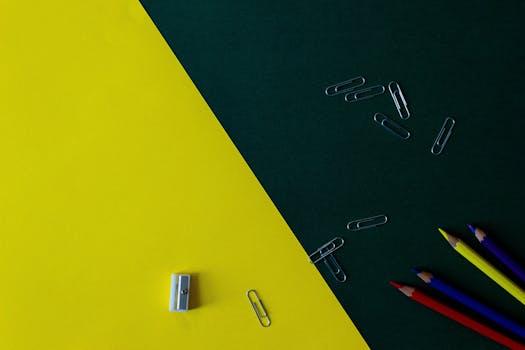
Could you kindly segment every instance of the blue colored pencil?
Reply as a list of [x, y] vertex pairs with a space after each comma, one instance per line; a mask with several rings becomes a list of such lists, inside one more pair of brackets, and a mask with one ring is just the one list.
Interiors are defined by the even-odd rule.
[[514, 273], [525, 283], [525, 270], [521, 266], [499, 247], [488, 237], [484, 231], [474, 226], [469, 224], [468, 226], [470, 230], [474, 233], [476, 237], [482, 245], [486, 248]]
[[417, 275], [420, 278], [427, 284], [464, 305], [475, 311], [504, 328], [520, 336], [525, 339], [525, 327], [511, 320], [473, 298], [458, 290], [427, 272], [416, 269], [412, 269]]

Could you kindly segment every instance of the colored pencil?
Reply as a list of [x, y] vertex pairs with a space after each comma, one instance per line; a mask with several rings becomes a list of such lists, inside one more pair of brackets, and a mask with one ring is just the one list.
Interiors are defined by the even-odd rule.
[[397, 289], [410, 298], [447, 317], [493, 340], [494, 341], [511, 349], [518, 350], [525, 350], [525, 345], [518, 343], [518, 342], [487, 326], [478, 322], [470, 317], [444, 304], [416, 289], [412, 287], [401, 285], [394, 282], [389, 282]]
[[525, 270], [514, 260], [488, 237], [484, 231], [479, 228], [473, 226], [469, 224], [468, 227], [474, 234], [481, 244], [495, 256], [500, 261], [510, 269], [515, 275], [519, 277], [522, 282], [525, 282]]
[[493, 266], [471, 248], [455, 236], [449, 234], [440, 228], [439, 231], [454, 249], [475, 266], [523, 304], [525, 304], [525, 293], [522, 289]]
[[413, 269], [419, 278], [432, 287], [462, 304], [477, 312], [483, 316], [504, 328], [520, 336], [525, 339], [525, 327], [509, 319], [498, 312], [480, 302], [466, 294], [453, 287], [430, 273], [425, 271], [421, 271], [417, 269]]

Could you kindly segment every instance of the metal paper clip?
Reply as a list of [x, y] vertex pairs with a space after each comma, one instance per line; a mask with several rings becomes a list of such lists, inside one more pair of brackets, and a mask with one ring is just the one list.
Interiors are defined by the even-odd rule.
[[410, 132], [384, 115], [380, 113], [376, 113], [373, 118], [375, 122], [379, 124], [389, 131], [393, 134], [405, 140], [406, 140], [411, 136]]
[[410, 113], [408, 109], [406, 100], [404, 96], [398, 83], [393, 81], [388, 84], [388, 88], [397, 110], [402, 120], [403, 119], [407, 119], [410, 117]]
[[358, 76], [342, 82], [329, 86], [325, 89], [325, 94], [329, 96], [333, 96], [336, 95], [353, 90], [365, 84], [365, 78], [361, 76]]
[[339, 237], [335, 237], [335, 238], [325, 244], [319, 248], [313, 253], [309, 255], [309, 261], [314, 264], [315, 264], [334, 252], [338, 249], [342, 247], [344, 243], [343, 239]]
[[249, 301], [253, 308], [260, 323], [263, 327], [269, 327], [271, 323], [271, 321], [265, 308], [263, 304], [256, 291], [252, 289], [247, 291], [247, 296]]
[[323, 259], [323, 261], [331, 273], [337, 281], [341, 282], [345, 282], [347, 277], [345, 273], [340, 266], [336, 259], [333, 255], [330, 255]]
[[375, 216], [359, 219], [352, 221], [350, 221], [347, 225], [347, 229], [351, 231], [356, 231], [370, 228], [385, 224], [388, 222], [388, 217], [385, 215], [379, 215]]
[[382, 85], [378, 85], [349, 93], [345, 95], [345, 101], [350, 102], [354, 102], [362, 100], [368, 99], [381, 94], [385, 92], [385, 87]]
[[172, 274], [171, 279], [170, 299], [169, 310], [171, 312], [184, 312], [188, 311], [189, 301], [190, 275], [186, 274]]
[[330, 241], [319, 248], [313, 253], [309, 255], [309, 261], [314, 264], [322, 260], [337, 281], [341, 282], [345, 282], [347, 278], [345, 272], [344, 272], [334, 256], [332, 254], [338, 249], [342, 247], [344, 243], [343, 239], [339, 237], [336, 237]]
[[447, 117], [444, 122], [442, 127], [437, 136], [431, 149], [431, 153], [435, 155], [441, 154], [445, 146], [448, 141], [455, 124], [455, 119], [451, 118], [452, 117]]

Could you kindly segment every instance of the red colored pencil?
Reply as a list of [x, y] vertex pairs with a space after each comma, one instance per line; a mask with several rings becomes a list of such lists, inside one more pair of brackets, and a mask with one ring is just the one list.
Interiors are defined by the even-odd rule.
[[427, 295], [415, 288], [398, 284], [394, 282], [389, 282], [397, 289], [410, 298], [447, 317], [481, 334], [493, 340], [494, 341], [511, 349], [525, 350], [525, 345], [521, 344], [514, 340], [476, 321], [463, 313], [459, 312]]

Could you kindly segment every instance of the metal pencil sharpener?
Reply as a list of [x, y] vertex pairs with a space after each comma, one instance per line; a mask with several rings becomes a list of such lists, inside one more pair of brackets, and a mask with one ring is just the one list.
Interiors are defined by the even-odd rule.
[[188, 311], [189, 302], [190, 280], [190, 274], [172, 274], [171, 278], [170, 299], [169, 312], [184, 312]]

